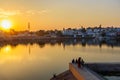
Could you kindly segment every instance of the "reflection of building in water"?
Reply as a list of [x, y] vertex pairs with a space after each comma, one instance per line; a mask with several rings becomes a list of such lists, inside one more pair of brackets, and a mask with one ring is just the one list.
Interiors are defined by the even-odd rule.
[[29, 43], [29, 54], [31, 54], [31, 48]]
[[62, 43], [64, 51], [65, 49], [65, 44], [63, 43]]
[[91, 45], [98, 46], [102, 47], [102, 45], [105, 45], [113, 47], [116, 46], [120, 46], [120, 41], [114, 40], [108, 40], [110, 41], [106, 40], [102, 40], [102, 42], [100, 39], [100, 41], [97, 39], [76, 39], [68, 40], [69, 39], [62, 41], [63, 48], [65, 49], [66, 46], [73, 45], [78, 45], [78, 44], [83, 46], [84, 48], [86, 45], [90, 45], [93, 46]]
[[51, 44], [49, 45], [55, 46], [57, 44], [62, 45], [65, 50], [65, 47], [70, 45], [75, 46], [76, 45], [80, 45], [84, 47], [88, 45], [91, 46], [98, 46], [102, 47], [102, 45], [104, 45], [112, 47], [118, 46], [119, 48], [120, 44], [120, 41], [115, 39], [114, 41], [114, 39], [110, 40], [106, 39], [98, 40], [100, 39], [61, 39], [59, 40], [53, 40], [49, 41], [51, 40], [47, 41], [43, 40], [39, 41], [33, 41], [35, 42], [30, 41], [32, 42], [27, 41], [23, 41], [19, 42], [15, 41], [17, 42], [4, 43], [0, 43], [1, 51], [2, 49], [2, 48], [6, 46], [8, 43], [10, 45], [7, 49], [6, 47], [6, 51], [8, 51], [10, 46], [11, 49], [11, 46], [14, 47], [15, 47], [20, 44], [22, 44], [27, 45], [28, 49], [28, 52], [30, 55], [31, 51], [31, 46], [30, 45], [38, 43], [36, 44], [38, 44], [40, 48], [42, 48], [46, 46], [46, 44]]

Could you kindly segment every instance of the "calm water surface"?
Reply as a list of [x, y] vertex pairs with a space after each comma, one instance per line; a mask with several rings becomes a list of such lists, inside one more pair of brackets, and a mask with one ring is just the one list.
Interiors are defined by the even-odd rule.
[[47, 43], [43, 45], [44, 44], [39, 44], [36, 43], [32, 44], [19, 44], [12, 46], [14, 45], [5, 45], [0, 47], [0, 80], [49, 80], [52, 76], [54, 73], [58, 74], [65, 71], [66, 70], [68, 70], [68, 63], [74, 58], [78, 58], [80, 55], [85, 61], [86, 62], [120, 62], [120, 47], [118, 46], [109, 46], [105, 44], [101, 45], [88, 45], [90, 44], [83, 45], [80, 43], [75, 44], [67, 43], [50, 43], [52, 44]]

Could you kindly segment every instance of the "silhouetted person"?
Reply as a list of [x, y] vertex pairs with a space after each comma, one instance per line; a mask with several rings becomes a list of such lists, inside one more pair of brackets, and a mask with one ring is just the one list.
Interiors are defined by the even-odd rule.
[[76, 58], [76, 63], [78, 63], [78, 60]]
[[53, 74], [53, 78], [56, 78], [56, 74]]
[[82, 58], [80, 57], [79, 57], [78, 60], [80, 63]]
[[81, 63], [81, 64], [83, 68], [85, 63], [83, 59], [82, 58]]
[[78, 67], [81, 68], [81, 57], [79, 57], [78, 60]]
[[75, 60], [73, 58], [72, 63], [75, 63]]
[[77, 62], [79, 68], [81, 68], [81, 64], [78, 60], [78, 64]]
[[81, 59], [83, 58], [79, 57], [78, 59], [78, 63], [79, 61], [81, 64]]

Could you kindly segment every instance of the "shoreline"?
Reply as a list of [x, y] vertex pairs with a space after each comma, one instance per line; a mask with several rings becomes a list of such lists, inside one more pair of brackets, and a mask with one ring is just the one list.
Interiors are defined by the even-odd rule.
[[[21, 37], [10, 37], [10, 36], [6, 36], [6, 37], [0, 37], [0, 43], [1, 41], [17, 41], [18, 40], [19, 41], [19, 40], [66, 40], [66, 39], [71, 39], [71, 40], [76, 39], [76, 40], [83, 40], [84, 39], [85, 40], [95, 39], [99, 41], [102, 41], [102, 40], [118, 40], [119, 42], [120, 38], [110, 38], [110, 37], [108, 38], [108, 37], [103, 37], [101, 38], [100, 36], [99, 38], [95, 38], [95, 37], [84, 37], [84, 38], [80, 38], [80, 37], [74, 38], [74, 37], [43, 37], [43, 36], [21, 36]], [[99, 39], [100, 38], [100, 39]]]
[[103, 45], [111, 46], [112, 47], [117, 46], [115, 47], [120, 46], [120, 41], [118, 40], [99, 40], [95, 38], [94, 39], [90, 38], [78, 38], [64, 37], [50, 38], [52, 37], [33, 37], [29, 36], [27, 37], [10, 37], [0, 38], [0, 46], [7, 45], [11, 45], [26, 44], [31, 44], [38, 43], [40, 45], [51, 44], [52, 45], [57, 44], [70, 45], [74, 45], [79, 44], [83, 46], [90, 45], [95, 45], [96, 46], [97, 45], [101, 47]]

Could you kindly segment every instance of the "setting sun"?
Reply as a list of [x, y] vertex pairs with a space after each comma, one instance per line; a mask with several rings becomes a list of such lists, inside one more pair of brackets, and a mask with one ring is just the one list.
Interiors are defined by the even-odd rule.
[[10, 21], [8, 20], [3, 20], [1, 23], [1, 27], [4, 29], [10, 29], [12, 25]]

